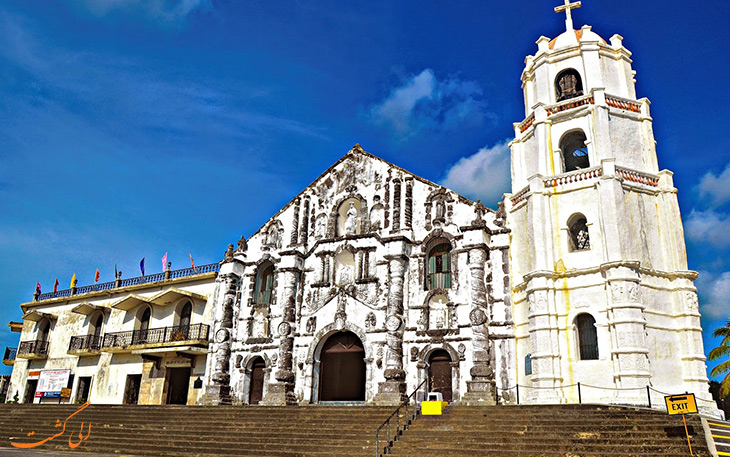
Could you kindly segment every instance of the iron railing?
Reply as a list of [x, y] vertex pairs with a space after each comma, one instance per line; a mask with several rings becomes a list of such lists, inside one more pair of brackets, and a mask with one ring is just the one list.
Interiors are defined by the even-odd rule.
[[36, 340], [34, 341], [25, 341], [20, 343], [17, 353], [17, 355], [30, 355], [28, 354], [48, 355], [49, 341]]
[[[67, 297], [92, 292], [108, 290], [118, 287], [124, 287], [162, 281], [166, 280], [164, 272], [119, 280], [118, 286], [116, 281], [87, 285], [71, 289], [67, 289], [39, 294], [35, 300], [40, 301], [54, 298]], [[195, 268], [188, 268], [169, 271], [169, 279], [174, 279], [212, 272], [218, 272], [220, 268], [220, 264], [217, 263], [200, 266]]]
[[447, 289], [451, 287], [451, 276], [450, 272], [440, 272], [436, 273], [428, 273], [428, 289], [431, 290], [439, 288]]
[[[409, 405], [411, 400], [421, 388], [429, 380], [427, 378], [418, 385], [415, 389], [377, 429], [375, 435], [375, 457], [380, 457], [383, 455], [390, 454], [390, 449], [410, 425], [416, 418], [419, 410], [417, 401], [414, 401], [411, 414], [409, 411]], [[381, 453], [379, 444], [380, 440], [380, 432], [385, 426], [386, 430], [386, 444]], [[391, 438], [391, 421], [395, 416], [395, 428]], [[403, 424], [401, 424], [401, 410], [405, 409], [405, 414], [403, 417]]]
[[109, 333], [104, 335], [101, 347], [104, 348], [123, 347], [133, 345], [152, 344], [169, 343], [183, 341], [207, 341], [209, 333], [209, 325], [203, 324], [195, 324], [191, 325], [177, 326]]
[[5, 361], [11, 360], [15, 360], [17, 352], [17, 348], [11, 347], [6, 347], [3, 359]]
[[96, 351], [101, 350], [102, 336], [98, 335], [84, 335], [82, 336], [75, 336], [71, 337], [69, 348], [69, 351], [79, 351], [83, 350]]

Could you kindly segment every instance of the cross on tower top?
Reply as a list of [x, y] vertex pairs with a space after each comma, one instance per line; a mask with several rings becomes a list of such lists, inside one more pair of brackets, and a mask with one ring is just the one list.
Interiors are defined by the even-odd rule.
[[566, 15], [566, 30], [569, 31], [574, 29], [573, 24], [571, 13], [571, 9], [581, 7], [581, 0], [574, 3], [570, 3], [570, 0], [564, 0], [564, 5], [559, 6], [554, 8], [554, 11], [557, 13], [565, 11]]

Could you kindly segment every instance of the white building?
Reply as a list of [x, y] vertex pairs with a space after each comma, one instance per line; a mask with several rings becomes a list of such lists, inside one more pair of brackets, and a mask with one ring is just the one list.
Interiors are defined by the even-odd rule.
[[[179, 402], [184, 389], [186, 403], [285, 404], [328, 402], [365, 402], [395, 404], [428, 379], [428, 390], [441, 392], [446, 399], [476, 404], [528, 402], [590, 402], [657, 405], [662, 393], [695, 392], [704, 410], [713, 409], [708, 391], [695, 286], [696, 272], [688, 271], [681, 219], [671, 172], [659, 170], [648, 100], [636, 98], [630, 54], [617, 34], [608, 43], [586, 26], [574, 31], [567, 6], [566, 32], [554, 39], [540, 37], [536, 55], [528, 56], [522, 76], [526, 119], [516, 125], [512, 151], [512, 194], [506, 195], [497, 212], [365, 152], [358, 144], [316, 179], [249, 238], [228, 249], [222, 262], [203, 275], [190, 273], [101, 290], [76, 290], [73, 296], [44, 297], [22, 305], [25, 322], [9, 395], [28, 390], [40, 369], [71, 368], [74, 375], [72, 399], [88, 397], [93, 402], [122, 403], [131, 381], [141, 403]], [[206, 332], [178, 340], [164, 333], [161, 341], [138, 338], [154, 326], [189, 330], [192, 323], [206, 326]], [[42, 358], [22, 350], [24, 342], [49, 341], [51, 345]], [[73, 345], [84, 344], [84, 334], [101, 340], [90, 354]], [[125, 330], [130, 338], [109, 336]]]

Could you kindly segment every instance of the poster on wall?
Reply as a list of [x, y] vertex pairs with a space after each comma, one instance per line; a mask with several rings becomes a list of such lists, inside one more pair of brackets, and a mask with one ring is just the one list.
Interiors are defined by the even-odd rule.
[[45, 398], [59, 398], [62, 390], [67, 387], [71, 371], [69, 368], [64, 370], [42, 370], [38, 379], [38, 385], [36, 391], [36, 397], [40, 394]]

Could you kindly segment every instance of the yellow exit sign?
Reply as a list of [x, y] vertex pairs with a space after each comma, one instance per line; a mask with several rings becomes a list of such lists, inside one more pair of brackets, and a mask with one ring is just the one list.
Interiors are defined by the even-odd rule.
[[670, 415], [698, 413], [694, 394], [682, 394], [678, 395], [665, 396], [665, 400], [669, 416]]

